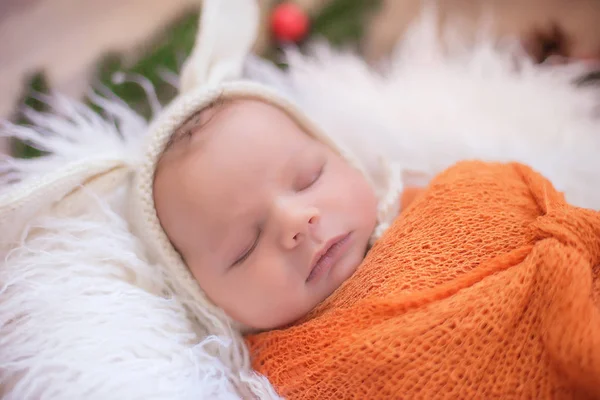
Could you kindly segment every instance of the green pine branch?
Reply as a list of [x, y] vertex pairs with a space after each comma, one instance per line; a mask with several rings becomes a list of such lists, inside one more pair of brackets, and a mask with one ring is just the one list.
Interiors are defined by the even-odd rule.
[[364, 33], [364, 29], [368, 15], [380, 6], [381, 0], [332, 0], [323, 7], [318, 14], [313, 17], [311, 34], [320, 36], [326, 39], [334, 46], [340, 46], [355, 45], [360, 40]]

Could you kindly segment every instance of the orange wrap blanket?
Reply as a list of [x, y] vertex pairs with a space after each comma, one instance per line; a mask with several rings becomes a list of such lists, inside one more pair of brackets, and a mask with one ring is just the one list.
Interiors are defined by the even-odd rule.
[[301, 321], [289, 328], [246, 337], [255, 369], [268, 377], [282, 396], [289, 399], [489, 399], [555, 399], [600, 398], [600, 213], [569, 206], [548, 181], [525, 166], [465, 162], [454, 166], [438, 176], [425, 191], [416, 198], [372, 249], [357, 272], [329, 298]]

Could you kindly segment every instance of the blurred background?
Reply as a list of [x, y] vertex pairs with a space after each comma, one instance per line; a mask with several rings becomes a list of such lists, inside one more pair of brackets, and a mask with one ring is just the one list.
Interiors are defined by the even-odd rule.
[[[139, 74], [153, 82], [162, 101], [168, 101], [174, 94], [174, 88], [168, 81], [174, 79], [193, 43], [201, 0], [0, 0], [0, 118], [19, 122], [19, 110], [25, 105], [36, 108], [44, 108], [35, 98], [35, 93], [53, 90], [81, 99], [92, 85], [100, 84], [116, 93], [140, 112], [148, 114], [146, 97], [139, 85], [114, 83], [116, 73]], [[300, 46], [311, 38], [324, 37], [335, 45], [354, 48], [373, 64], [388, 55], [394, 44], [423, 8], [423, 0], [297, 0], [293, 1], [261, 0], [263, 21], [260, 38], [255, 47], [255, 52], [275, 60], [282, 41], [294, 41]], [[498, 38], [509, 37], [518, 38], [536, 61], [584, 59], [596, 60], [600, 58], [600, 0], [440, 0], [439, 25], [457, 24], [466, 33], [474, 34], [475, 27], [491, 16], [495, 21], [493, 32]], [[10, 151], [9, 143], [0, 142], [0, 152]]]

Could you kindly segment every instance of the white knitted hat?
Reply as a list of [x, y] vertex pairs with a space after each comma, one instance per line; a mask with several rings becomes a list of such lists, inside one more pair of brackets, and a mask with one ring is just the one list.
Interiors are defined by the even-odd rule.
[[153, 182], [157, 163], [172, 135], [190, 117], [212, 103], [215, 99], [254, 98], [276, 106], [287, 113], [306, 133], [329, 146], [361, 171], [361, 165], [351, 154], [320, 131], [290, 100], [274, 90], [261, 84], [243, 80], [241, 76], [244, 62], [256, 37], [259, 21], [259, 11], [257, 0], [204, 0], [195, 47], [182, 72], [180, 94], [151, 125], [141, 166], [134, 176], [131, 208], [133, 229], [142, 239], [155, 261], [166, 269], [165, 276], [182, 302], [186, 305], [203, 326], [216, 328], [211, 333], [229, 331], [231, 321], [213, 304], [209, 301], [165, 233], [157, 216], [153, 196]]

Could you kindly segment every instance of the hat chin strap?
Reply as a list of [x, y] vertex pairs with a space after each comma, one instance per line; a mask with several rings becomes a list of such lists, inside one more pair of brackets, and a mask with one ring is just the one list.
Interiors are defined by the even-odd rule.
[[201, 86], [215, 86], [226, 80], [237, 79], [241, 77], [245, 60], [251, 50], [259, 31], [260, 15], [258, 0], [204, 0], [194, 47], [182, 69], [180, 85], [180, 92], [184, 93]]

